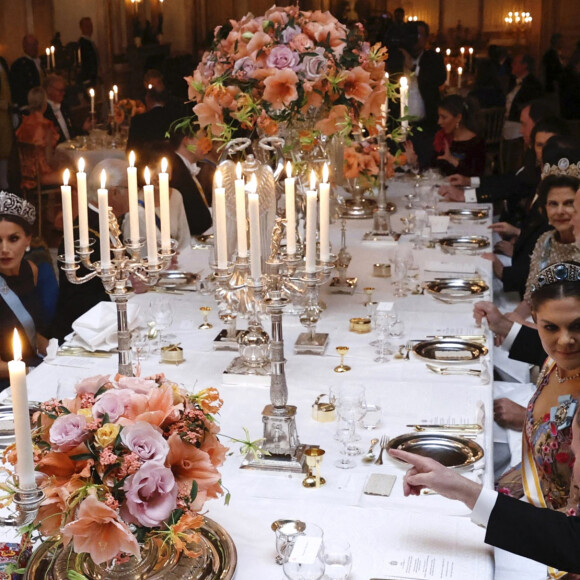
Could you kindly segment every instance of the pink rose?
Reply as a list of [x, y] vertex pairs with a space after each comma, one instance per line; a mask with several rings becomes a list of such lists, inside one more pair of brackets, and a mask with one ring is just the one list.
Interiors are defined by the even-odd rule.
[[129, 390], [115, 389], [111, 389], [99, 396], [92, 408], [93, 416], [96, 418], [102, 418], [106, 413], [109, 418], [109, 422], [116, 422], [125, 412], [131, 401], [131, 393]]
[[50, 429], [50, 442], [55, 449], [61, 452], [66, 452], [72, 450], [83, 442], [88, 435], [86, 419], [84, 415], [71, 414], [62, 415], [56, 419]]
[[253, 73], [256, 67], [255, 61], [250, 57], [244, 57], [237, 60], [234, 65], [233, 74], [241, 77], [245, 79]]
[[282, 42], [285, 44], [289, 44], [296, 36], [302, 32], [300, 27], [296, 26], [289, 26], [282, 31]]
[[78, 395], [86, 394], [86, 393], [95, 395], [102, 386], [109, 382], [109, 375], [97, 375], [97, 376], [86, 378], [80, 381], [75, 385], [75, 389]]
[[267, 59], [266, 63], [269, 68], [285, 69], [290, 68], [294, 69], [299, 64], [299, 57], [297, 53], [293, 51], [288, 47], [283, 45], [278, 45], [272, 49]]
[[129, 389], [136, 393], [141, 394], [148, 394], [151, 389], [157, 386], [157, 383], [153, 380], [145, 379], [138, 377], [121, 377], [118, 381], [118, 385], [120, 389]]
[[305, 56], [302, 63], [302, 67], [306, 79], [310, 81], [318, 80], [320, 77], [326, 73], [328, 66], [328, 61], [324, 54], [324, 50], [321, 46], [313, 50], [318, 54], [315, 56]]
[[159, 430], [148, 423], [141, 421], [134, 424], [124, 427], [121, 432], [121, 439], [124, 445], [133, 452], [137, 454], [139, 458], [145, 461], [156, 461], [160, 463], [164, 462], [169, 452], [169, 446], [167, 442], [163, 437]]
[[126, 479], [123, 488], [126, 494], [126, 500], [121, 509], [122, 516], [126, 522], [148, 527], [156, 527], [168, 519], [171, 513], [175, 509], [178, 490], [173, 474], [171, 470], [155, 462], [146, 462], [137, 472]]

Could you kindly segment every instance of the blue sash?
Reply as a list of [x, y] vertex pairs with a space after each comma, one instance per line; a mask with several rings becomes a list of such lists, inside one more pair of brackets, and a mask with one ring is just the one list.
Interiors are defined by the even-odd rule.
[[36, 330], [34, 322], [30, 314], [26, 309], [17, 295], [7, 284], [4, 278], [0, 275], [0, 296], [12, 311], [24, 329], [30, 343], [36, 352]]

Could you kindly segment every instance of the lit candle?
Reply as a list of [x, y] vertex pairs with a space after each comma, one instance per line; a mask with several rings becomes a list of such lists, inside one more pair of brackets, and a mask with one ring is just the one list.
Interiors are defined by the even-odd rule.
[[470, 47], [468, 50], [469, 55], [468, 66], [470, 71], [474, 70], [473, 69], [473, 55], [474, 51], [473, 47]]
[[109, 92], [110, 108], [110, 115], [113, 116], [114, 116], [114, 93], [111, 89]]
[[63, 177], [63, 183], [61, 189], [63, 220], [64, 238], [65, 260], [65, 264], [72, 264], [74, 261], [74, 246], [73, 223], [72, 209], [71, 190], [71, 186], [68, 185], [70, 173], [68, 168], [64, 170]]
[[457, 70], [458, 76], [458, 82], [457, 87], [460, 88], [461, 88], [462, 83], [462, 79], [463, 69], [460, 65]]
[[118, 87], [117, 85], [113, 85], [114, 100], [115, 104], [118, 102]]
[[95, 113], [95, 90], [92, 88], [89, 89], [90, 103], [90, 113], [93, 114]]
[[449, 49], [446, 49], [446, 55], [448, 58], [451, 54], [451, 49], [447, 48]]
[[55, 47], [53, 46], [50, 47], [51, 61], [53, 71], [56, 67], [55, 66]]
[[461, 47], [460, 49], [461, 61], [462, 66], [464, 66], [465, 62], [465, 47]]
[[226, 216], [225, 189], [223, 186], [223, 177], [220, 169], [217, 169], [215, 176], [214, 203], [215, 221], [216, 255], [218, 268], [224, 269], [227, 268], [227, 259], [228, 255], [227, 246]]
[[130, 239], [133, 244], [137, 244], [139, 240], [140, 236], [138, 201], [138, 192], [137, 169], [135, 166], [135, 154], [132, 150], [129, 155], [129, 167], [127, 168], [128, 182], [129, 219], [130, 221]]
[[387, 128], [388, 114], [388, 95], [389, 73], [385, 72], [384, 78], [385, 90], [385, 101], [383, 105], [381, 105], [381, 111], [382, 121], [383, 127]]
[[167, 172], [168, 164], [167, 158], [163, 157], [161, 163], [161, 171], [159, 174], [159, 185], [160, 207], [161, 237], [161, 247], [162, 251], [171, 251], [171, 245], [170, 220], [169, 195], [169, 176]]
[[45, 53], [46, 51], [46, 70], [49, 71], [51, 70], [51, 57], [50, 48], [47, 47]]
[[323, 167], [323, 181], [319, 184], [320, 206], [320, 260], [324, 262], [328, 262], [330, 258], [329, 225], [330, 221], [329, 216], [329, 208], [330, 186], [328, 182], [329, 172], [328, 164], [326, 162]]
[[150, 184], [151, 177], [149, 168], [146, 166], [144, 171], [144, 175], [146, 184], [143, 188], [144, 195], [146, 232], [147, 252], [147, 258], [149, 265], [158, 265], [157, 239], [156, 220], [154, 190], [154, 186]]
[[253, 280], [258, 281], [261, 276], [261, 235], [259, 209], [259, 196], [257, 192], [257, 181], [255, 173], [253, 173], [250, 180], [248, 198], [248, 208], [250, 232], [250, 264], [251, 276]]
[[287, 254], [291, 256], [296, 254], [296, 219], [295, 196], [295, 179], [292, 175], [292, 165], [289, 160], [286, 165], [285, 194], [286, 226], [286, 248]]
[[88, 223], [87, 185], [87, 176], [85, 172], [85, 162], [83, 157], [80, 157], [78, 163], [78, 171], [76, 175], [77, 179], [77, 190], [79, 233], [79, 244], [81, 248], [88, 248], [89, 244]]
[[446, 66], [447, 73], [446, 82], [447, 86], [451, 85], [450, 84], [451, 66], [451, 65], [449, 62]]
[[[407, 116], [408, 112], [408, 79], [403, 76], [400, 80], [400, 98], [401, 116], [403, 117]], [[401, 126], [404, 131], [408, 128], [408, 120], [403, 120]]]
[[441, 52], [441, 48], [440, 47], [436, 47], [435, 51], [439, 54]]
[[100, 182], [101, 188], [97, 190], [98, 198], [99, 226], [101, 264], [102, 269], [110, 268], [111, 264], [110, 255], [110, 244], [109, 221], [108, 191], [105, 187], [106, 183], [106, 172], [103, 168], [101, 175]]
[[17, 455], [17, 471], [20, 489], [32, 489], [36, 488], [35, 479], [32, 440], [27, 389], [25, 364], [22, 360], [22, 351], [20, 339], [17, 330], [14, 328], [13, 351], [14, 360], [8, 362], [14, 423], [15, 439]]
[[312, 273], [316, 271], [316, 238], [317, 208], [316, 177], [313, 170], [311, 170], [310, 181], [310, 189], [306, 193], [306, 244], [305, 267], [307, 273]]
[[247, 237], [246, 214], [245, 191], [245, 181], [242, 174], [242, 167], [240, 161], [236, 165], [235, 193], [236, 205], [237, 242], [238, 250], [238, 256], [241, 258], [248, 258], [248, 253]]

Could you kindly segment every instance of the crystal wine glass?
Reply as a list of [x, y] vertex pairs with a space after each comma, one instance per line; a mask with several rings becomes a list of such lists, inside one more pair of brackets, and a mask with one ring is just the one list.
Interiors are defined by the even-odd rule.
[[[286, 551], [284, 558], [283, 569], [285, 576], [290, 580], [318, 580], [323, 577], [325, 570], [324, 558], [323, 533], [322, 529], [314, 524], [306, 522], [306, 526], [304, 532], [296, 537], [294, 542], [288, 545]], [[316, 547], [318, 544], [318, 549], [315, 554], [305, 549], [306, 543]]]
[[352, 567], [352, 555], [349, 543], [344, 540], [337, 539], [325, 540], [324, 547], [325, 577], [331, 580], [345, 580], [349, 577]]
[[[150, 306], [152, 317], [158, 331], [158, 348], [160, 350], [164, 340], [163, 333], [170, 327], [173, 322], [173, 311], [171, 302], [167, 299], [153, 300]], [[169, 337], [165, 337], [166, 341]]]

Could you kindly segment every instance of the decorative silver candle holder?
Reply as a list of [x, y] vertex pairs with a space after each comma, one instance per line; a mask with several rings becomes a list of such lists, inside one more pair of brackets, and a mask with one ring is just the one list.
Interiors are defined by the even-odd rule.
[[17, 475], [15, 481], [14, 485], [6, 484], [13, 492], [13, 503], [16, 507], [16, 512], [6, 517], [0, 517], [0, 525], [19, 528], [33, 522], [36, 518], [40, 506], [46, 497], [43, 488], [48, 482], [48, 478], [44, 473], [37, 472], [35, 475], [35, 487], [28, 489], [23, 489], [19, 487]]
[[351, 261], [352, 257], [347, 248], [346, 243], [346, 220], [342, 218], [341, 227], [341, 247], [338, 254], [336, 262], [337, 277], [333, 277], [329, 286], [329, 292], [337, 294], [344, 294], [353, 295], [355, 291], [358, 281], [356, 277], [347, 277], [347, 271]]

